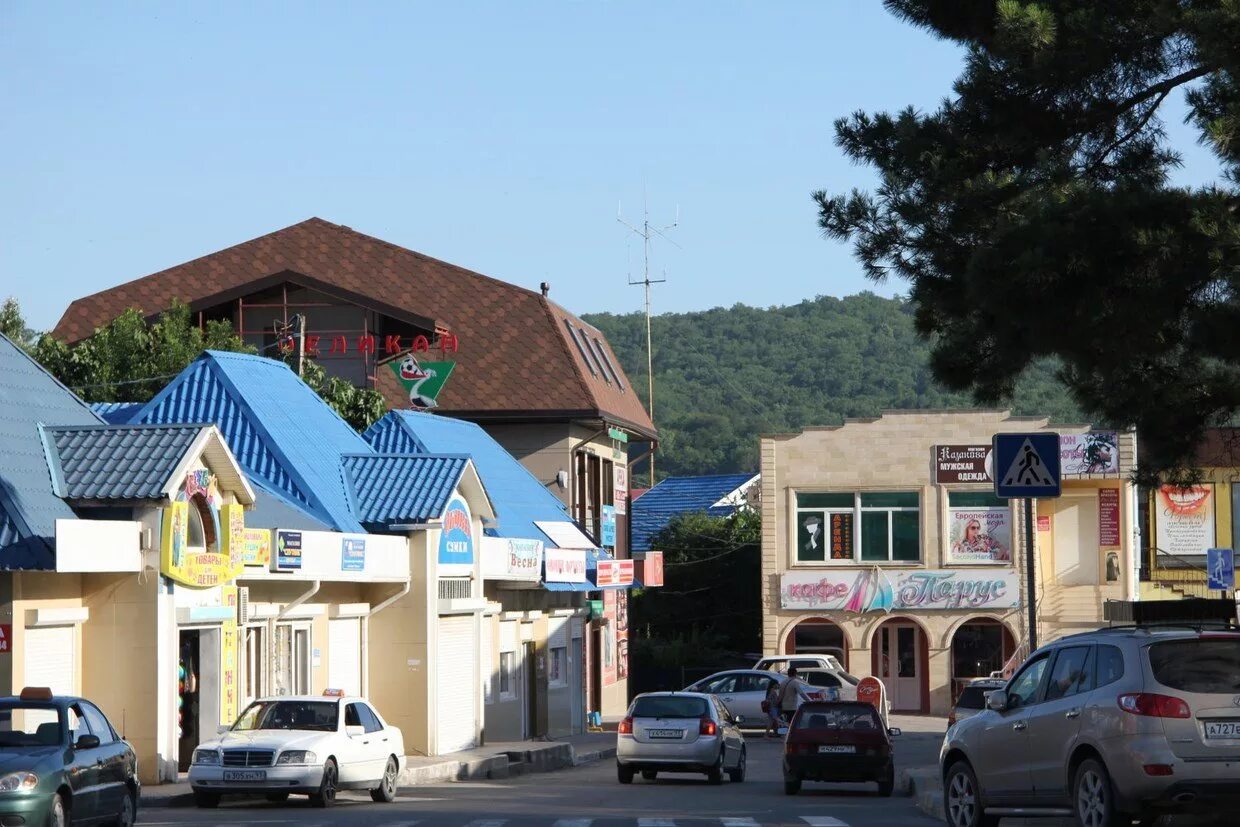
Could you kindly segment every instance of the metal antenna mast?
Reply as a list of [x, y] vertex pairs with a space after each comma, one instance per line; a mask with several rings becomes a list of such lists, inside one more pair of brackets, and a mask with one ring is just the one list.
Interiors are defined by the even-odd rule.
[[[644, 306], [646, 325], [647, 360], [648, 374], [648, 413], [654, 422], [654, 392], [651, 320], [651, 285], [666, 282], [667, 278], [650, 279], [650, 250], [652, 238], [656, 235], [679, 249], [680, 245], [666, 235], [665, 231], [677, 228], [679, 221], [679, 208], [676, 209], [676, 218], [673, 224], [661, 228], [650, 225], [648, 207], [644, 200], [643, 207], [643, 219], [641, 230], [624, 220], [618, 203], [617, 220], [643, 240], [643, 278], [635, 281], [630, 275], [628, 282], [630, 286], [640, 285], [644, 287]], [[650, 465], [649, 474], [651, 487], [655, 486], [655, 459], [653, 451], [649, 458]]]

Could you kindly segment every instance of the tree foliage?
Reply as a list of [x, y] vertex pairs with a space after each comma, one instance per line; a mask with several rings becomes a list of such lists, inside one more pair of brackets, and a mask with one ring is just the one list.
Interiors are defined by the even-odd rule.
[[[867, 293], [841, 299], [822, 297], [785, 307], [757, 308], [743, 305], [682, 314], [665, 314], [654, 318], [655, 416], [661, 440], [656, 468], [661, 476], [757, 471], [759, 433], [790, 433], [806, 426], [840, 424], [845, 417], [874, 417], [886, 409], [965, 408], [975, 404], [967, 394], [947, 391], [933, 379], [928, 362], [929, 345], [914, 330], [912, 306], [905, 302]], [[1055, 376], [1055, 364], [1044, 361], [1031, 365], [1018, 385], [1011, 405], [1017, 414], [1050, 416], [1057, 421], [1080, 421], [1079, 411]], [[634, 389], [645, 399], [646, 379], [644, 316], [635, 313], [626, 315], [594, 314], [584, 318], [604, 332], [624, 367]]]
[[[88, 402], [148, 401], [205, 350], [256, 353], [235, 332], [229, 321], [208, 321], [202, 330], [194, 322], [188, 306], [178, 302], [151, 321], [138, 310], [130, 308], [82, 342], [71, 346], [49, 334], [36, 335], [27, 328], [16, 300], [9, 298], [0, 309], [0, 331], [27, 349], [38, 362]], [[378, 390], [358, 388], [337, 377], [328, 377], [322, 366], [307, 358], [303, 368], [303, 380], [356, 430], [364, 430], [384, 415], [387, 405]]]
[[[967, 56], [953, 95], [933, 112], [857, 113], [836, 123], [837, 143], [850, 158], [876, 168], [881, 180], [873, 192], [816, 193], [820, 225], [830, 237], [850, 241], [867, 274], [876, 281], [892, 276], [910, 281], [917, 331], [930, 338], [932, 372], [945, 386], [991, 404], [1012, 396], [1024, 371], [1050, 356], [1079, 406], [1095, 418], [1140, 429], [1144, 472], [1181, 473], [1205, 427], [1224, 423], [1240, 408], [1240, 299], [1237, 295], [1240, 259], [1240, 198], [1240, 6], [1230, 0], [969, 0], [887, 0], [887, 7], [906, 21], [963, 46]], [[1180, 160], [1163, 127], [1161, 110], [1170, 95], [1184, 93], [1191, 123], [1220, 161], [1221, 180], [1192, 188], [1171, 186], [1167, 175]]]

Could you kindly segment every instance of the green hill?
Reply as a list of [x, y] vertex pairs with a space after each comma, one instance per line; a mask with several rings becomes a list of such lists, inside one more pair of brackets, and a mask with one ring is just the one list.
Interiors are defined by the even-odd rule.
[[[928, 366], [928, 347], [914, 332], [911, 307], [904, 301], [864, 293], [842, 299], [821, 297], [791, 306], [759, 308], [742, 305], [689, 313], [659, 315], [653, 321], [655, 384], [655, 420], [662, 437], [657, 468], [659, 476], [749, 471], [758, 468], [757, 436], [762, 433], [794, 431], [804, 426], [839, 424], [846, 417], [875, 416], [885, 409], [974, 407], [971, 397], [946, 391], [932, 379]], [[1080, 411], [1056, 378], [1053, 364], [1044, 363], [1026, 373], [1010, 406], [1017, 414], [1048, 415], [1058, 421], [1081, 421]], [[604, 332], [644, 400], [647, 383], [644, 318], [640, 313], [623, 314], [586, 314], [584, 318]]]

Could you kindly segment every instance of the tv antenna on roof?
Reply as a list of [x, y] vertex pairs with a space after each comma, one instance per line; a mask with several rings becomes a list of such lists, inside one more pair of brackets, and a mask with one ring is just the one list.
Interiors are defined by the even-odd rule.
[[[643, 219], [640, 229], [626, 221], [622, 216], [621, 207], [618, 202], [617, 220], [643, 241], [643, 274], [641, 279], [634, 279], [630, 273], [628, 283], [632, 286], [640, 285], [644, 287], [644, 308], [645, 312], [648, 379], [648, 412], [653, 424], [654, 418], [654, 391], [651, 322], [651, 285], [667, 282], [666, 277], [655, 279], [650, 278], [650, 250], [652, 240], [656, 235], [679, 249], [683, 249], [679, 244], [667, 236], [666, 232], [679, 226], [679, 206], [676, 207], [676, 217], [673, 223], [661, 228], [650, 223], [648, 206], [644, 197], [643, 202]], [[654, 455], [652, 451], [649, 458], [650, 487], [655, 486], [655, 462]]]

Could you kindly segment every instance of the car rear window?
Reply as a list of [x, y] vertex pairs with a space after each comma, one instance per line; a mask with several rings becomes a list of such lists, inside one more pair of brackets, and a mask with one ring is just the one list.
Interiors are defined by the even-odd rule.
[[1155, 679], [1162, 685], [1185, 692], [1200, 693], [1232, 693], [1240, 691], [1240, 636], [1214, 639], [1206, 638], [1160, 642], [1149, 647], [1149, 658]]
[[985, 706], [986, 695], [998, 687], [967, 686], [963, 689], [956, 704], [957, 708], [975, 710], [983, 709]]
[[634, 703], [631, 713], [632, 718], [699, 718], [708, 715], [708, 708], [705, 700], [700, 698], [665, 696], [639, 697]]
[[869, 705], [838, 705], [830, 708], [822, 707], [805, 707], [799, 711], [794, 728], [799, 731], [814, 730], [863, 731], [873, 731], [881, 728], [881, 723], [874, 708]]

